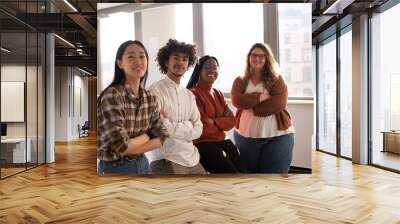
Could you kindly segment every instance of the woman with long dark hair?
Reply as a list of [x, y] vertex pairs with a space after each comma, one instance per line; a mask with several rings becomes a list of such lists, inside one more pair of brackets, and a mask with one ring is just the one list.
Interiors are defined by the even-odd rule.
[[201, 115], [201, 120], [203, 124], [203, 129], [202, 134], [199, 139], [194, 140], [194, 143], [198, 149], [200, 154], [200, 161], [203, 167], [210, 173], [239, 173], [244, 171], [240, 159], [237, 149], [230, 139], [225, 140], [225, 132], [233, 128], [235, 123], [235, 118], [232, 112], [226, 102], [223, 93], [217, 89], [213, 88], [213, 84], [218, 76], [219, 65], [218, 61], [215, 57], [206, 55], [201, 58], [197, 64], [188, 83], [187, 88], [193, 92], [196, 98], [197, 106]]
[[246, 62], [246, 67], [244, 75], [236, 78], [232, 86], [231, 95], [233, 105], [238, 109], [236, 115], [236, 122], [234, 134], [234, 140], [240, 152], [240, 157], [248, 172], [253, 173], [279, 173], [287, 175], [292, 159], [292, 154], [294, 143], [294, 130], [289, 112], [287, 110], [287, 105], [288, 93], [287, 86], [283, 78], [279, 73], [277, 64], [271, 51], [267, 44], [257, 43], [252, 46], [247, 55]]
[[98, 99], [97, 112], [97, 158], [99, 159], [98, 170], [99, 173], [114, 173], [145, 174], [149, 173], [149, 162], [143, 153], [160, 147], [166, 135], [165, 131], [160, 120], [157, 102], [155, 96], [153, 95], [144, 88], [148, 74], [148, 54], [145, 48], [141, 42], [135, 40], [122, 43], [119, 47], [116, 54], [114, 78], [112, 82], [100, 95]]

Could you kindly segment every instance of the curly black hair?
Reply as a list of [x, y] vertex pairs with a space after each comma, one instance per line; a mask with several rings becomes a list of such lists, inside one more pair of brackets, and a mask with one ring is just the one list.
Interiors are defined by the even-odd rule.
[[167, 74], [168, 69], [166, 65], [166, 61], [167, 63], [171, 54], [177, 52], [182, 53], [188, 55], [189, 59], [189, 62], [188, 67], [190, 67], [194, 65], [197, 59], [196, 54], [196, 46], [194, 45], [183, 42], [178, 41], [175, 39], [169, 39], [165, 46], [159, 49], [156, 60], [158, 64], [160, 70], [162, 74]]

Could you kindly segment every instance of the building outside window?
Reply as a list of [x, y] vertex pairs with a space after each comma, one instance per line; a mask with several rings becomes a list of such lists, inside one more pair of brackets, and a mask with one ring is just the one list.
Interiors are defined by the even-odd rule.
[[305, 72], [309, 71], [303, 68], [312, 67], [311, 40], [310, 32], [311, 28], [311, 4], [280, 3], [278, 4], [279, 26], [279, 39], [280, 65], [282, 71], [286, 71], [290, 67], [291, 74], [282, 74], [286, 79], [288, 86], [289, 96], [290, 98], [301, 97], [307, 97], [312, 98], [314, 86], [313, 83], [313, 78], [304, 80]]

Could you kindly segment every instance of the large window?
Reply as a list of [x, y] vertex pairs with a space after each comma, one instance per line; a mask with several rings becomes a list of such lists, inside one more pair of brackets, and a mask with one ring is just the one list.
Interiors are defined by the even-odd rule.
[[340, 31], [340, 36], [334, 35], [323, 41], [318, 46], [318, 59], [317, 63], [318, 69], [318, 86], [317, 117], [318, 137], [317, 141], [319, 150], [327, 152], [346, 158], [352, 159], [352, 81], [353, 77], [352, 72], [352, 26], [350, 25]]
[[[397, 43], [400, 38], [400, 34], [395, 27], [398, 27], [398, 21], [400, 21], [400, 6], [399, 4], [380, 14], [377, 14], [372, 17], [372, 56], [372, 75], [371, 79], [372, 97], [371, 103], [372, 129], [372, 163], [398, 170], [400, 170], [400, 159], [398, 154], [392, 153], [393, 149], [395, 152], [399, 147], [400, 115], [400, 101], [397, 99], [400, 94], [400, 64], [398, 60], [398, 55], [400, 51], [400, 45]], [[385, 141], [382, 132], [391, 132], [389, 131], [397, 132], [396, 137], [391, 137]], [[393, 148], [389, 148], [391, 143]], [[386, 141], [386, 147], [383, 145]]]
[[[177, 4], [156, 8], [148, 9], [141, 11], [142, 19], [141, 27], [142, 31], [143, 43], [146, 47], [149, 55], [149, 75], [147, 81], [147, 86], [150, 86], [154, 82], [166, 77], [159, 70], [158, 64], [155, 60], [159, 49], [167, 43], [169, 39], [176, 39], [179, 41], [183, 41], [187, 43], [193, 43], [193, 19], [192, 4], [184, 4]], [[181, 81], [181, 85], [186, 85], [192, 73], [194, 67], [193, 65], [185, 74]], [[145, 153], [151, 162], [153, 158], [151, 153]], [[153, 18], [163, 18], [161, 20]]]
[[205, 54], [214, 55], [219, 61], [220, 68], [219, 77], [214, 86], [224, 92], [230, 92], [233, 81], [238, 75], [242, 75], [245, 68], [246, 56], [252, 45], [257, 42], [263, 42], [263, 4], [204, 4], [203, 12], [204, 22], [204, 46]]
[[[154, 7], [145, 7], [132, 13], [128, 12], [111, 13], [104, 15], [99, 13], [99, 33], [101, 58], [99, 82], [99, 92], [112, 81], [115, 52], [120, 43], [129, 39], [134, 39], [136, 30], [148, 50], [150, 59], [148, 85], [162, 78], [155, 60], [158, 50], [171, 38], [202, 46], [199, 50], [199, 57], [207, 54], [215, 56], [219, 60], [220, 68], [219, 77], [216, 81], [215, 87], [226, 93], [230, 92], [234, 78], [244, 73], [246, 56], [253, 43], [264, 42], [264, 12], [265, 4], [246, 4], [236, 3], [226, 4], [206, 3], [195, 5], [188, 3], [180, 3], [178, 4], [162, 5]], [[311, 38], [311, 4], [277, 4], [277, 18], [279, 33], [278, 37], [279, 41], [281, 71], [289, 85], [289, 97], [312, 97], [314, 92], [313, 86]], [[182, 85], [186, 84], [192, 73], [193, 67], [185, 75], [181, 81]], [[141, 19], [140, 27], [135, 27], [134, 17], [136, 13]], [[202, 14], [198, 16], [200, 11], [193, 12], [193, 9], [201, 10]], [[124, 29], [116, 29], [116, 27], [124, 27]]]
[[116, 53], [119, 45], [128, 40], [135, 40], [134, 23], [134, 14], [131, 12], [119, 12], [105, 15], [99, 15], [99, 25], [98, 34], [100, 45], [99, 49], [101, 53], [99, 54], [98, 59], [101, 63], [99, 63], [99, 74], [98, 94], [107, 86], [111, 83], [114, 73], [114, 66]]
[[[149, 55], [149, 75], [147, 83], [148, 87], [154, 82], [164, 77], [160, 72], [157, 62], [155, 60], [159, 49], [167, 43], [170, 38], [189, 43], [193, 43], [193, 21], [192, 4], [186, 4], [177, 4], [151, 9], [141, 11], [142, 17], [142, 31], [143, 43], [147, 48]], [[193, 69], [193, 66], [184, 76], [180, 82], [185, 85], [189, 79]], [[155, 20], [154, 18], [164, 18]]]
[[[114, 65], [116, 52], [120, 44], [126, 41], [135, 39], [135, 30], [140, 29], [139, 35], [149, 54], [149, 75], [147, 81], [147, 87], [163, 77], [160, 73], [157, 63], [155, 61], [158, 50], [162, 46], [171, 38], [189, 43], [193, 43], [193, 21], [192, 4], [174, 4], [165, 6], [158, 7], [129, 12], [103, 13], [99, 15], [99, 26], [100, 52], [99, 56], [100, 64], [100, 71], [98, 87], [98, 94], [112, 81], [114, 73]], [[140, 27], [135, 27], [135, 13], [141, 14], [141, 22]], [[185, 75], [181, 81], [185, 84], [190, 77], [193, 67]], [[164, 18], [155, 20], [154, 18]]]
[[341, 35], [340, 40], [340, 111], [341, 133], [341, 148], [341, 155], [350, 158], [352, 157], [352, 36], [351, 27], [348, 27], [347, 32]]
[[312, 64], [311, 33], [311, 4], [299, 4], [278, 4], [279, 22], [279, 42], [280, 62], [281, 70], [288, 84], [289, 97], [313, 97]]
[[327, 42], [320, 45], [318, 49], [318, 97], [318, 112], [318, 149], [332, 153], [336, 153], [336, 91], [336, 37], [334, 36], [327, 41]]

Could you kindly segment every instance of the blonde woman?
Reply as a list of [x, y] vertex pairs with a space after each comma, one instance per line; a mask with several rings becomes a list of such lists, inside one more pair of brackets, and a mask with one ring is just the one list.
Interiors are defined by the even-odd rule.
[[247, 55], [246, 62], [246, 67], [244, 75], [236, 78], [233, 84], [231, 92], [232, 102], [237, 109], [234, 136], [235, 143], [239, 150], [242, 162], [249, 173], [276, 173], [287, 174], [292, 160], [292, 154], [294, 143], [294, 128], [292, 124], [291, 116], [287, 110], [287, 105], [288, 93], [287, 86], [283, 78], [278, 72], [278, 65], [274, 58], [272, 52], [267, 45], [261, 43], [257, 43], [252, 46]]

